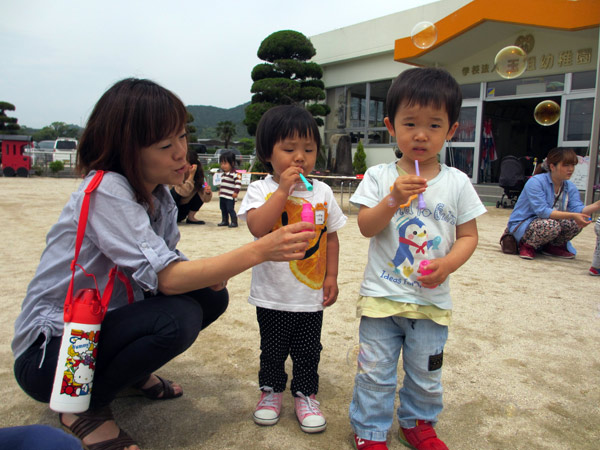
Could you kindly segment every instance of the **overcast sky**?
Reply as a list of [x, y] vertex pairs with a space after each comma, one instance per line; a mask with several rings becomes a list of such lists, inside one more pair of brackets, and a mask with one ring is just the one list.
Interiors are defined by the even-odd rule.
[[[150, 78], [177, 93], [186, 105], [209, 105], [230, 108], [250, 100], [251, 69], [261, 61], [255, 55], [262, 40], [275, 31], [290, 29], [304, 33], [307, 37], [429, 3], [435, 0], [305, 0], [301, 1], [261, 0], [247, 1], [189, 0], [2, 0], [0, 22], [0, 42], [2, 46], [0, 69], [0, 100], [12, 103], [17, 109], [8, 116], [16, 117], [21, 125], [40, 128], [56, 121], [84, 126], [91, 109], [105, 90], [118, 80], [130, 76]], [[406, 35], [406, 30], [399, 30], [399, 36]]]

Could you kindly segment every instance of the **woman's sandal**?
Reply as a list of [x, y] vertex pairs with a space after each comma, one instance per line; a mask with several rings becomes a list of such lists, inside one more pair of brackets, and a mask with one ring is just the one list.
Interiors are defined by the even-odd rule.
[[122, 450], [127, 447], [137, 445], [129, 435], [120, 428], [119, 435], [115, 438], [92, 444], [84, 444], [82, 440], [107, 421], [115, 420], [109, 406], [101, 408], [101, 409], [75, 414], [78, 418], [69, 426], [65, 425], [62, 420], [63, 413], [59, 414], [59, 419], [62, 427], [67, 431], [82, 441], [83, 447], [87, 450]]
[[151, 375], [147, 378], [141, 382], [133, 386], [138, 389], [148, 398], [152, 400], [164, 400], [181, 397], [183, 394], [183, 392], [175, 393], [172, 384], [173, 382], [165, 379], [155, 374], [153, 375], [158, 378], [159, 382], [155, 384], [148, 388], [144, 389], [142, 387], [148, 380]]

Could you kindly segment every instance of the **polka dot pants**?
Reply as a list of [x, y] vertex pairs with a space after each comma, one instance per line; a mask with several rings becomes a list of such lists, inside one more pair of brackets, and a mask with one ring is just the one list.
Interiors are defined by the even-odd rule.
[[291, 391], [294, 396], [299, 392], [306, 396], [317, 394], [319, 381], [318, 368], [322, 346], [320, 342], [323, 315], [323, 311], [309, 312], [293, 312], [274, 310], [257, 307], [257, 317], [259, 325], [261, 338], [261, 349], [259, 379], [259, 387], [267, 386], [273, 388], [274, 392], [284, 392], [286, 388], [287, 376], [285, 369], [285, 361], [290, 354], [293, 364], [293, 378], [291, 384]]

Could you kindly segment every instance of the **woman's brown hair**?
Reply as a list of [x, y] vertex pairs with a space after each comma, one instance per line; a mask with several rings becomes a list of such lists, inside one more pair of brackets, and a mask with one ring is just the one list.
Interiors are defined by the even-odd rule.
[[575, 152], [572, 148], [556, 147], [549, 151], [548, 155], [542, 163], [537, 165], [534, 171], [534, 175], [546, 172], [550, 172], [550, 164], [553, 164], [555, 166], [561, 162], [564, 164], [571, 164], [576, 165], [578, 162], [577, 154]]
[[152, 194], [145, 189], [140, 161], [142, 149], [158, 142], [184, 129], [187, 118], [187, 112], [182, 102], [175, 94], [150, 80], [145, 79], [127, 78], [116, 83], [104, 93], [93, 109], [79, 143], [77, 158], [77, 171], [86, 176], [91, 170], [101, 170], [117, 172], [126, 177], [135, 192], [137, 201], [153, 210]]

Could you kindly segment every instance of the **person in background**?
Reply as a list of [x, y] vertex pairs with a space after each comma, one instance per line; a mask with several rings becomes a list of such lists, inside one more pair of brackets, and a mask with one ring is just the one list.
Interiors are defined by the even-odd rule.
[[222, 220], [218, 227], [225, 226], [232, 228], [238, 227], [238, 222], [235, 210], [235, 199], [237, 199], [241, 186], [241, 177], [236, 171], [235, 164], [236, 166], [235, 155], [232, 151], [226, 151], [220, 155], [219, 161], [222, 172], [223, 171], [219, 193], [221, 214], [222, 214]]
[[170, 191], [176, 204], [178, 209], [177, 222], [179, 223], [185, 219], [187, 224], [195, 224], [202, 225], [206, 222], [196, 219], [196, 215], [203, 204], [209, 202], [212, 198], [212, 191], [210, 187], [206, 182], [202, 166], [194, 149], [188, 149], [187, 158], [189, 164], [185, 176], [184, 182], [180, 185], [172, 186]]
[[551, 150], [543, 162], [536, 167], [534, 174], [526, 183], [509, 218], [507, 228], [515, 237], [519, 245], [519, 257], [529, 260], [534, 259], [538, 250], [546, 255], [568, 259], [575, 258], [575, 251], [570, 242], [586, 226], [591, 222], [591, 214], [600, 210], [600, 200], [587, 206], [581, 201], [579, 192], [574, 183], [569, 180], [578, 161], [575, 151], [569, 148], [558, 147]]

